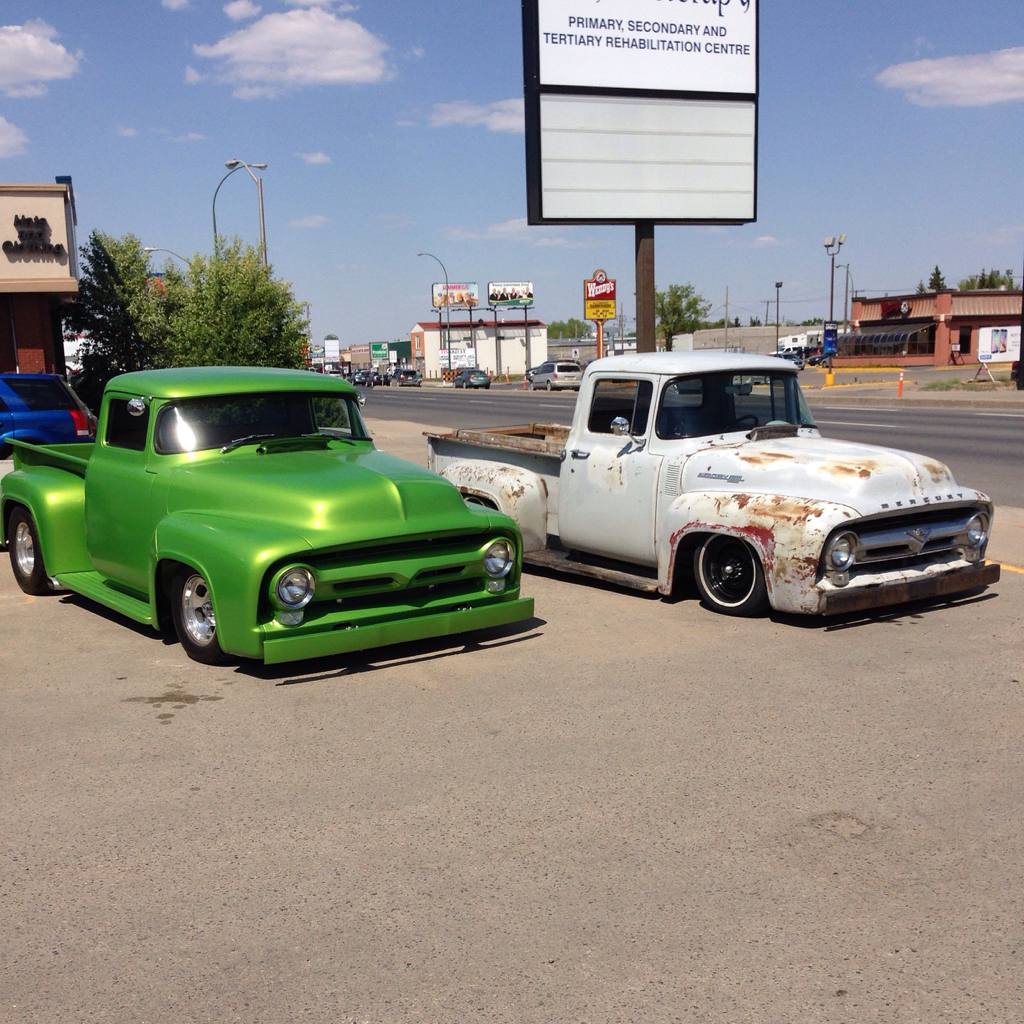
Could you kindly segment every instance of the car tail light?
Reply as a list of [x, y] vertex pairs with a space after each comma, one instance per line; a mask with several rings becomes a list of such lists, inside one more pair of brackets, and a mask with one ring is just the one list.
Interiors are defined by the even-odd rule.
[[552, 375], [553, 379], [557, 380], [558, 379], [558, 375], [557, 371], [555, 372], [553, 372]]
[[79, 409], [73, 409], [69, 411], [75, 426], [76, 436], [90, 436], [90, 430], [87, 416], [85, 412]]

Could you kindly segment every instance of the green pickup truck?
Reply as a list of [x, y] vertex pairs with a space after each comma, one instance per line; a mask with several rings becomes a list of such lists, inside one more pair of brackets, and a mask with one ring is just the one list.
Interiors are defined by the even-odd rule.
[[356, 651], [505, 624], [533, 617], [533, 600], [519, 597], [522, 546], [514, 520], [486, 508], [467, 506], [457, 488], [424, 469], [376, 450], [362, 421], [356, 389], [339, 379], [299, 371], [210, 367], [130, 373], [115, 378], [105, 387], [95, 444], [37, 445], [13, 440], [14, 469], [0, 481], [0, 543], [7, 544], [16, 581], [29, 595], [68, 589], [160, 631], [173, 629], [189, 657], [206, 664], [237, 656], [277, 663]]

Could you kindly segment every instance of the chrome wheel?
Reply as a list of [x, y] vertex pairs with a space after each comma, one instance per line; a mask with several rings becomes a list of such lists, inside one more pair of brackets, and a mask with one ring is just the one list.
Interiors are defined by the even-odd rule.
[[21, 520], [17, 525], [14, 538], [14, 553], [18, 568], [25, 578], [32, 576], [36, 563], [35, 546], [31, 530], [27, 522]]
[[216, 623], [209, 589], [204, 578], [200, 575], [195, 573], [188, 576], [182, 588], [180, 602], [181, 620], [191, 640], [200, 647], [207, 647], [216, 641]]

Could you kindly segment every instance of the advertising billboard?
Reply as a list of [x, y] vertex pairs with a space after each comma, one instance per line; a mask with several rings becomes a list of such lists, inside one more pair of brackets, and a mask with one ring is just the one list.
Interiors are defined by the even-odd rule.
[[598, 321], [613, 320], [616, 316], [616, 280], [608, 278], [604, 270], [596, 270], [593, 278], [584, 281], [584, 319]]
[[472, 308], [479, 305], [478, 283], [452, 283], [446, 284], [442, 282], [432, 284], [432, 304], [435, 309], [450, 308]]
[[370, 357], [372, 362], [377, 363], [384, 363], [388, 361], [388, 349], [389, 347], [386, 341], [381, 343], [370, 343]]
[[521, 308], [533, 306], [534, 295], [532, 282], [489, 282], [487, 296], [487, 306], [500, 308], [517, 307]]
[[672, 3], [655, 0], [619, 0], [599, 5], [579, 0], [523, 0], [524, 78], [526, 125], [528, 223], [670, 223], [737, 224], [756, 220], [759, 20], [759, 0], [708, 0]]
[[1020, 360], [1021, 344], [1021, 325], [978, 328], [978, 360], [985, 363], [1011, 363]]

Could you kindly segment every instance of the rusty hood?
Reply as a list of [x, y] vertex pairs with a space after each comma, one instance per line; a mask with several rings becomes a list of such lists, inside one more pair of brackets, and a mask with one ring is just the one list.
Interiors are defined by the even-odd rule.
[[708, 491], [778, 495], [837, 502], [855, 509], [860, 515], [953, 501], [974, 500], [982, 496], [976, 490], [959, 487], [947, 466], [937, 460], [905, 451], [809, 435], [711, 446], [692, 455], [683, 467], [682, 486], [683, 492]]

